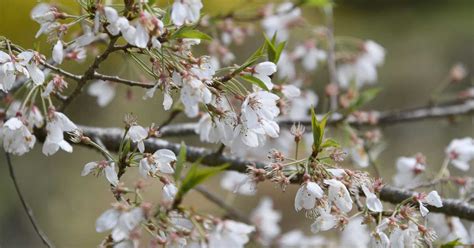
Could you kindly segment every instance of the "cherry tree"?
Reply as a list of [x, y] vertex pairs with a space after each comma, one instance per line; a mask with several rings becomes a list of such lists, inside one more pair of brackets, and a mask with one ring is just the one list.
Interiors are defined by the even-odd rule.
[[[0, 87], [3, 103], [0, 135], [11, 176], [18, 194], [32, 224], [46, 246], [54, 246], [35, 219], [18, 185], [11, 156], [26, 156], [36, 146], [41, 146], [44, 156], [53, 156], [59, 152], [74, 153], [74, 146], [85, 146], [100, 153], [102, 158], [85, 164], [80, 176], [96, 175], [98, 180], [105, 180], [116, 202], [103, 202], [104, 212], [96, 219], [95, 230], [105, 235], [97, 244], [102, 247], [242, 247], [250, 243], [263, 247], [430, 247], [444, 244], [448, 247], [472, 244], [474, 240], [474, 206], [474, 181], [472, 176], [450, 176], [450, 170], [469, 171], [474, 155], [474, 140], [471, 133], [463, 137], [454, 137], [443, 152], [445, 157], [438, 172], [428, 170], [427, 160], [422, 153], [401, 154], [395, 165], [397, 173], [391, 178], [381, 178], [378, 156], [385, 147], [379, 127], [396, 123], [474, 114], [474, 89], [467, 84], [457, 97], [440, 103], [438, 96], [450, 85], [466, 83], [467, 70], [461, 65], [455, 65], [450, 71], [448, 83], [434, 92], [432, 101], [423, 106], [397, 111], [361, 110], [382, 90], [377, 84], [377, 71], [384, 63], [386, 51], [382, 45], [371, 39], [333, 35], [333, 2], [325, 0], [303, 0], [266, 5], [251, 12], [236, 11], [214, 15], [203, 13], [201, 0], [176, 0], [168, 6], [156, 4], [154, 0], [125, 0], [120, 3], [98, 0], [76, 0], [81, 10], [73, 13], [47, 3], [39, 3], [31, 12], [31, 18], [40, 25], [36, 37], [47, 36], [51, 51], [41, 53], [29, 47], [22, 47], [6, 37], [0, 37]], [[119, 86], [143, 88], [143, 101], [162, 94], [164, 102], [158, 106], [168, 113], [159, 125], [138, 122], [139, 116], [124, 114], [124, 125], [116, 128], [101, 128], [80, 125], [66, 115], [68, 107], [84, 92], [96, 98], [98, 106], [104, 107], [112, 101]], [[255, 196], [259, 183], [269, 182], [275, 185], [274, 191], [284, 191], [289, 184], [299, 185], [291, 207], [313, 223], [285, 233], [279, 225], [283, 215], [271, 198], [263, 197], [249, 216], [202, 185], [203, 181], [222, 173], [220, 186], [233, 194]], [[103, 74], [100, 69], [114, 53], [124, 54], [144, 75], [135, 80]], [[190, 191], [197, 191], [224, 210], [224, 215], [202, 212], [183, 202]], [[231, 47], [247, 43], [255, 44], [255, 37], [263, 41], [243, 61], [238, 60]], [[83, 73], [76, 74], [63, 68], [62, 63], [83, 63], [95, 51], [99, 51]], [[161, 182], [161, 197], [145, 200], [141, 193], [147, 190], [146, 180]], [[311, 79], [316, 73], [328, 74], [329, 80], [324, 93], [312, 91]], [[303, 8], [319, 9], [326, 18], [324, 23], [309, 23], [301, 12]], [[135, 184], [127, 185], [122, 180], [125, 173], [136, 170], [140, 176]], [[303, 37], [292, 39], [291, 32], [295, 28], [307, 30]], [[199, 136], [200, 146], [186, 145], [187, 137]], [[189, 123], [175, 123], [176, 116], [187, 116]], [[178, 136], [183, 142], [174, 144], [166, 139]], [[82, 31], [74, 36], [68, 31], [79, 26]], [[455, 192], [443, 190], [447, 184], [455, 186]], [[324, 233], [334, 229], [338, 230], [336, 237]]]

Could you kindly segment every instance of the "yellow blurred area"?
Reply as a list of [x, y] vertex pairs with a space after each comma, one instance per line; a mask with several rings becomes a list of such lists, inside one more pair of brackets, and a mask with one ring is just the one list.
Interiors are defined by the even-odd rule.
[[[379, 71], [379, 86], [383, 87], [383, 91], [369, 107], [379, 110], [423, 105], [427, 102], [432, 89], [444, 79], [453, 63], [462, 62], [472, 72], [474, 67], [474, 38], [473, 1], [390, 1], [389, 0], [336, 1], [335, 16], [335, 34], [375, 40], [387, 49], [386, 63]], [[73, 154], [61, 152], [46, 158], [41, 152], [41, 144], [37, 143], [33, 151], [21, 157], [14, 157], [13, 161], [21, 188], [35, 213], [40, 224], [57, 247], [96, 247], [105, 235], [95, 232], [94, 224], [97, 217], [110, 206], [114, 199], [104, 178], [80, 177], [83, 165], [88, 162], [101, 159], [100, 153], [76, 146]], [[441, 164], [444, 149], [451, 139], [474, 135], [472, 120], [466, 117], [453, 125], [445, 121], [425, 121], [391, 126], [384, 129], [384, 139], [389, 148], [381, 154], [380, 161], [386, 182], [390, 182], [396, 158], [403, 155], [408, 156], [421, 152], [427, 156], [429, 166], [435, 171]], [[95, 103], [95, 99], [85, 94], [76, 100], [65, 113], [77, 124], [101, 126], [122, 126], [124, 114], [132, 112], [136, 114], [143, 126], [161, 122], [166, 116], [162, 109], [162, 97], [160, 93], [152, 100], [142, 101], [143, 89], [131, 89], [132, 101], [126, 98], [130, 93], [126, 87], [119, 86], [116, 98], [109, 106], [100, 109]], [[20, 205], [9, 177], [2, 152], [0, 160], [0, 247], [39, 247], [40, 243]], [[35, 41], [34, 36], [40, 26], [29, 18], [30, 11], [38, 2], [34, 0], [0, 0], [0, 36], [4, 36], [26, 48], [40, 47], [43, 54], [50, 55], [50, 49], [44, 36]], [[309, 233], [310, 221], [301, 213], [295, 213], [293, 206], [295, 188], [289, 187], [285, 193], [269, 184], [259, 185], [259, 196], [267, 195], [273, 198], [276, 208], [284, 213], [282, 228], [287, 231], [297, 227]], [[215, 14], [237, 10], [245, 13], [257, 5], [262, 5], [265, 1], [250, 1], [204, 0], [205, 11]], [[140, 78], [141, 73], [121, 54], [112, 56], [108, 62], [101, 66], [100, 71], [112, 75], [116, 74], [129, 78]], [[219, 215], [224, 213], [195, 192], [186, 199], [185, 204], [191, 204], [201, 211]], [[244, 46], [233, 47], [240, 61], [253, 52], [259, 45], [261, 31], [257, 31]], [[259, 202], [256, 197], [237, 196], [232, 204], [248, 213]], [[311, 87], [322, 97], [327, 78], [324, 68], [320, 68]], [[149, 185], [144, 195], [145, 199], [157, 203], [161, 196], [159, 183], [148, 181]], [[315, 25], [323, 25], [319, 10], [308, 8], [303, 11], [309, 22]], [[72, 0], [52, 1], [72, 12], [78, 11], [78, 5]], [[218, 189], [218, 177], [205, 184], [212, 190], [226, 198], [228, 193]], [[89, 62], [80, 65], [70, 62], [63, 64], [64, 68], [80, 73]], [[129, 170], [124, 181], [131, 187], [138, 177], [135, 170]], [[306, 36], [304, 31], [296, 29], [291, 38], [295, 42]], [[184, 140], [189, 144], [197, 144], [197, 137], [191, 137]], [[448, 94], [454, 95], [456, 91], [468, 85], [450, 88]], [[165, 5], [174, 1], [158, 1]], [[177, 121], [190, 121], [182, 117]]]

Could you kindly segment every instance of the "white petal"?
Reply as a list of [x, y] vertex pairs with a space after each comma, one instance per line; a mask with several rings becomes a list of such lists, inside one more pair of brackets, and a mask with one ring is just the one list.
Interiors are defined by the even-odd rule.
[[63, 60], [64, 56], [63, 47], [62, 41], [60, 40], [59, 39], [53, 48], [53, 52], [52, 56], [54, 61], [58, 64], [61, 64]]
[[114, 209], [110, 209], [106, 211], [97, 219], [96, 224], [96, 231], [99, 232], [103, 232], [109, 230], [113, 228], [117, 225], [119, 216], [120, 216], [120, 212]]
[[426, 202], [430, 205], [434, 206], [438, 208], [442, 207], [443, 205], [441, 198], [438, 193], [437, 191], [431, 191], [426, 197]]
[[85, 176], [89, 174], [97, 167], [98, 163], [96, 162], [90, 162], [86, 164], [83, 169], [81, 173], [81, 176]]

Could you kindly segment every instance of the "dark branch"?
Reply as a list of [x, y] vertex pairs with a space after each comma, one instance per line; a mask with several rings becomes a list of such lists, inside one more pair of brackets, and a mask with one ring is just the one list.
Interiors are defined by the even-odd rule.
[[45, 246], [50, 247], [54, 247], [54, 246], [47, 236], [42, 230], [39, 226], [35, 218], [32, 210], [29, 206], [22, 193], [17, 182], [12, 163], [11, 158], [9, 153], [5, 152], [5, 155], [7, 164], [9, 171], [10, 176], [12, 180], [17, 194], [19, 198], [24, 210], [28, 216], [29, 220], [38, 236], [40, 237]]
[[[187, 152], [187, 161], [194, 162], [202, 158], [201, 163], [208, 166], [217, 166], [226, 163], [230, 165], [229, 169], [239, 171], [244, 173], [249, 165], [259, 168], [264, 168], [266, 164], [261, 162], [245, 160], [234, 156], [218, 154], [209, 149], [191, 146], [186, 146]], [[123, 134], [123, 130], [116, 128], [97, 128], [80, 126], [86, 136], [99, 138], [109, 151], [117, 151]], [[474, 220], [474, 207], [462, 201], [451, 199], [443, 199], [443, 207], [439, 208], [431, 208], [429, 211], [443, 213], [447, 215], [456, 216], [472, 221]], [[381, 190], [380, 195], [381, 200], [393, 203], [399, 203], [408, 198], [413, 196], [416, 192], [402, 190], [388, 185]], [[161, 139], [150, 139], [145, 142], [147, 152], [153, 152], [159, 149], [169, 149], [178, 154], [181, 146]]]

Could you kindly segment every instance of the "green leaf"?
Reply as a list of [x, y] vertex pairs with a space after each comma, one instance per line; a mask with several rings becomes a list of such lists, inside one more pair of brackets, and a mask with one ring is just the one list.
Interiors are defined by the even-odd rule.
[[163, 16], [162, 21], [164, 24], [165, 25], [170, 25], [171, 23], [171, 8], [166, 8], [166, 14]]
[[453, 240], [441, 245], [440, 247], [443, 248], [453, 248], [457, 246], [461, 246], [465, 245], [460, 241], [459, 237], [458, 239]]
[[338, 142], [333, 139], [329, 138], [325, 140], [324, 141], [321, 145], [321, 148], [327, 148], [331, 147], [340, 148], [340, 146]]
[[176, 199], [182, 199], [184, 195], [192, 189], [199, 184], [203, 182], [207, 179], [217, 174], [226, 169], [230, 165], [226, 164], [216, 167], [200, 167], [198, 162], [193, 163], [193, 164], [183, 180], [181, 186], [180, 186], [177, 194]]
[[319, 152], [318, 151], [320, 150], [322, 143], [324, 135], [326, 123], [329, 116], [329, 113], [326, 114], [321, 120], [322, 121], [318, 121], [316, 115], [314, 111], [314, 108], [311, 109], [312, 118], [311, 122], [312, 124], [313, 140], [314, 138], [313, 145], [313, 151]]
[[303, 4], [309, 6], [320, 7], [324, 7], [333, 3], [329, 0], [302, 0]]
[[175, 166], [175, 172], [173, 176], [176, 183], [177, 182], [179, 181], [181, 177], [181, 173], [184, 167], [186, 160], [186, 146], [184, 142], [183, 143], [182, 141], [181, 146], [178, 156]]
[[240, 77], [247, 81], [258, 86], [266, 91], [270, 91], [264, 83], [264, 82], [257, 78], [253, 76], [249, 75], [243, 75]]
[[286, 44], [286, 41], [281, 43], [277, 43], [276, 41], [276, 37], [277, 33], [275, 33], [271, 40], [270, 40], [264, 33], [265, 43], [267, 47], [267, 52], [268, 60], [276, 64], [278, 63], [280, 56]]
[[261, 47], [254, 52], [242, 65], [233, 72], [235, 75], [241, 72], [246, 68], [253, 64], [254, 63], [263, 56], [266, 48], [266, 43], [264, 43]]
[[175, 32], [172, 36], [172, 38], [188, 38], [206, 40], [212, 40], [212, 37], [200, 31], [195, 29], [192, 27], [183, 27]]
[[370, 88], [372, 89], [368, 89], [360, 93], [359, 97], [349, 106], [349, 109], [352, 111], [359, 109], [361, 107], [374, 99], [378, 94], [381, 90], [380, 88]]

